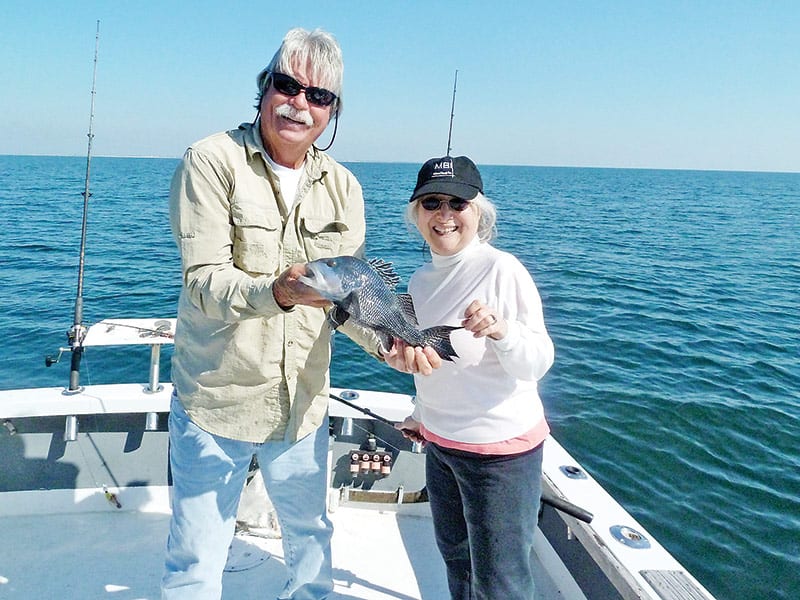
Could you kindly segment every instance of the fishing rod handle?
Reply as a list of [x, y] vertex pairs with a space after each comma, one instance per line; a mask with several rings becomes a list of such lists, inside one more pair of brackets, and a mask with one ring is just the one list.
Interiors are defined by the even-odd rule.
[[590, 523], [593, 519], [593, 514], [587, 510], [574, 504], [562, 498], [556, 496], [543, 490], [541, 497], [541, 502], [548, 505], [585, 523]]

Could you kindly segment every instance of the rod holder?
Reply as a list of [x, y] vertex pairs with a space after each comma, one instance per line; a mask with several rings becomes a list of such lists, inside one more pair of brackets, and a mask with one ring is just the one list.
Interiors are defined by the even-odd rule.
[[77, 437], [78, 429], [78, 421], [77, 416], [73, 415], [66, 416], [65, 424], [64, 437], [64, 441], [76, 441]]
[[149, 382], [144, 391], [147, 393], [156, 393], [163, 390], [163, 386], [159, 384], [160, 362], [160, 344], [153, 344], [151, 347], [150, 368], [149, 375]]
[[340, 435], [344, 437], [348, 437], [353, 435], [353, 417], [345, 417], [342, 419]]
[[157, 431], [159, 422], [159, 416], [157, 412], [148, 412], [146, 414], [145, 431]]

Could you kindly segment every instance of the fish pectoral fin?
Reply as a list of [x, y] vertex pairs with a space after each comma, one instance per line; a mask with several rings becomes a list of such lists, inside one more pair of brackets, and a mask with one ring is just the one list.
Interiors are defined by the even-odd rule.
[[410, 294], [405, 293], [401, 294], [397, 294], [397, 299], [404, 317], [409, 323], [416, 327], [419, 325], [416, 315], [413, 300]]
[[354, 316], [358, 319], [362, 319], [363, 315], [363, 309], [361, 303], [362, 298], [361, 297], [358, 290], [354, 290], [340, 302], [337, 302], [337, 306], [341, 306], [347, 313]]

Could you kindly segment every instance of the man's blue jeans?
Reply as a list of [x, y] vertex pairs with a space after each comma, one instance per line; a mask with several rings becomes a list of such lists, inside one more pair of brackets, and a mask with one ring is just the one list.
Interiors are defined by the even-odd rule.
[[234, 532], [237, 509], [252, 456], [256, 454], [268, 493], [276, 511], [281, 529], [285, 563], [289, 572], [289, 578], [280, 598], [296, 600], [319, 600], [325, 598], [333, 589], [330, 544], [333, 526], [326, 514], [328, 431], [327, 422], [312, 434], [295, 443], [283, 442], [252, 443], [233, 440], [209, 434], [192, 423], [174, 395], [169, 420], [170, 442], [170, 462], [173, 480], [172, 512], [162, 587], [162, 600], [217, 600], [221, 597], [223, 571]]
[[449, 589], [453, 600], [534, 600], [535, 588], [530, 560], [538, 517], [541, 487], [543, 449], [541, 445], [525, 453], [507, 456], [488, 456], [444, 448], [429, 443], [426, 448], [426, 483], [429, 494], [437, 544], [446, 565]]

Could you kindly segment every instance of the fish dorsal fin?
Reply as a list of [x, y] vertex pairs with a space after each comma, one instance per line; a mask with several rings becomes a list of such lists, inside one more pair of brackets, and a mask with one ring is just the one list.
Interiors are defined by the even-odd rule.
[[393, 291], [394, 291], [401, 278], [397, 275], [391, 262], [387, 262], [379, 258], [373, 258], [368, 261], [369, 265], [375, 270], [387, 286]]
[[419, 324], [418, 323], [411, 295], [406, 293], [396, 295], [397, 298], [402, 311], [407, 321], [417, 328]]

